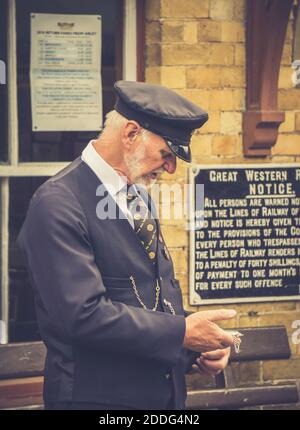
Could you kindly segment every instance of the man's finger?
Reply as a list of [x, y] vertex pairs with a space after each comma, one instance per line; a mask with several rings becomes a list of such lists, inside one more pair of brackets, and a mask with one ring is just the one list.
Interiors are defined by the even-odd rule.
[[201, 356], [205, 358], [205, 359], [212, 360], [218, 360], [224, 357], [228, 354], [228, 348], [224, 349], [219, 349], [212, 351], [202, 353]]
[[213, 322], [218, 321], [231, 319], [235, 317], [237, 313], [234, 309], [218, 309], [220, 310], [215, 310], [199, 311], [198, 313], [200, 317], [209, 320]]
[[221, 365], [219, 361], [211, 361], [203, 359], [200, 359], [196, 361], [199, 367], [199, 369], [203, 372], [212, 376], [214, 376], [222, 371], [222, 363]]
[[222, 331], [221, 347], [225, 348], [229, 347], [234, 346], [234, 339], [232, 335], [223, 330]]

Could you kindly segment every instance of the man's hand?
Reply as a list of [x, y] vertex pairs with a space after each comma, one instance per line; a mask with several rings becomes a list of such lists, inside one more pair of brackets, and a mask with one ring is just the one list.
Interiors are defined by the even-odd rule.
[[205, 373], [203, 374], [214, 376], [224, 370], [228, 363], [230, 355], [230, 348], [226, 348], [224, 349], [220, 349], [213, 351], [202, 353], [200, 357], [196, 360], [197, 364], [193, 364], [192, 368], [200, 373]]
[[185, 319], [186, 325], [186, 329], [183, 346], [188, 349], [195, 351], [202, 352], [212, 351], [229, 347], [233, 345], [233, 336], [229, 334], [218, 326], [215, 322], [218, 321], [231, 319], [236, 316], [236, 310], [221, 309], [219, 310], [201, 311], [193, 313]]

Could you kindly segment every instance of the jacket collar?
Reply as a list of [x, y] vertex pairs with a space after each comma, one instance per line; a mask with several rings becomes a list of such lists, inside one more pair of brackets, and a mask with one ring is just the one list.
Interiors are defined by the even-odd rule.
[[[154, 270], [154, 266], [147, 253], [145, 248], [142, 244], [140, 240], [123, 211], [122, 211], [118, 205], [116, 207], [116, 214], [117, 218], [115, 221], [116, 225], [123, 229], [123, 233], [127, 235], [129, 240], [137, 246], [139, 247], [148, 263], [149, 267], [151, 267], [152, 271]], [[103, 198], [107, 199], [108, 204], [116, 205], [115, 201], [112, 196], [109, 189], [106, 185], [86, 163], [82, 161], [81, 166], [82, 168], [89, 173], [90, 177], [92, 177], [95, 183], [91, 186], [96, 190], [99, 185], [104, 187], [109, 192], [105, 195], [100, 195], [96, 197], [99, 204]], [[144, 188], [139, 186], [137, 188], [141, 196], [145, 201], [147, 203], [151, 202], [151, 207], [155, 214], [155, 218], [157, 215], [153, 202]], [[160, 232], [160, 227], [157, 219], [158, 236]]]

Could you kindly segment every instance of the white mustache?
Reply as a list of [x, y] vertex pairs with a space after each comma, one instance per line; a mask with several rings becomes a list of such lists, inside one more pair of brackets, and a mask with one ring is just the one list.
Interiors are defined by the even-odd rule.
[[161, 174], [165, 171], [163, 170], [165, 169], [161, 168], [159, 169], [158, 169], [152, 172], [152, 174], [160, 175]]

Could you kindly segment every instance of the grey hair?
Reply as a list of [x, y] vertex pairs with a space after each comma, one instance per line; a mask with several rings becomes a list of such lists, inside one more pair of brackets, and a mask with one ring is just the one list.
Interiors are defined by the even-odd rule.
[[[104, 125], [102, 132], [107, 131], [109, 128], [113, 131], [117, 131], [125, 125], [128, 120], [125, 117], [115, 110], [112, 110], [106, 114]], [[145, 140], [150, 136], [151, 132], [143, 128], [141, 128], [141, 135], [143, 140]]]
[[103, 131], [104, 130], [109, 128], [113, 129], [118, 130], [126, 124], [127, 120], [125, 117], [120, 114], [115, 110], [112, 110], [106, 114]]

